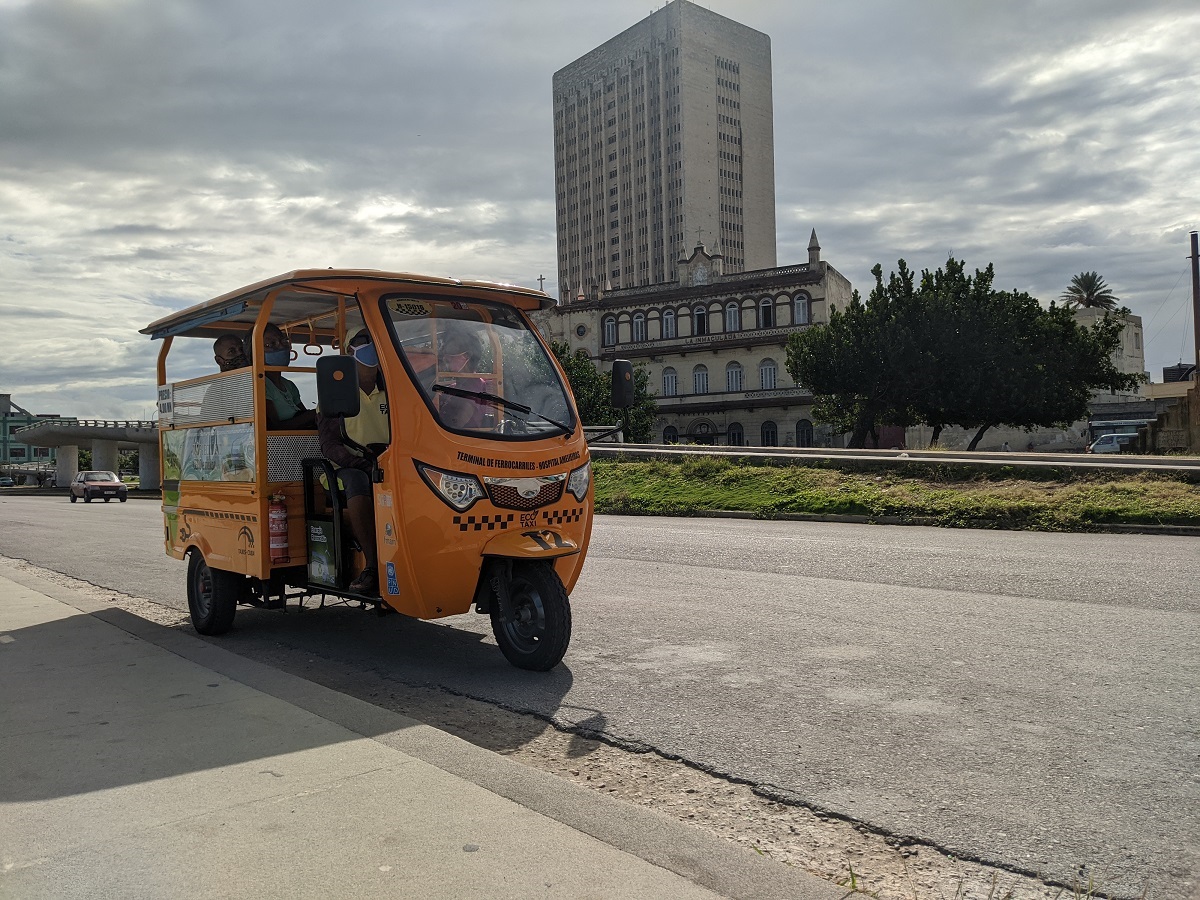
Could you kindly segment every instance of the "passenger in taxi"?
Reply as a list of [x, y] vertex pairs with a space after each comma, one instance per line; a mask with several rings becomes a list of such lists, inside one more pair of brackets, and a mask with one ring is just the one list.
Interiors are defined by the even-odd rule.
[[371, 479], [372, 461], [348, 441], [377, 452], [390, 443], [387, 393], [382, 379], [377, 352], [369, 333], [363, 328], [347, 343], [347, 351], [355, 358], [358, 381], [360, 410], [357, 416], [346, 418], [317, 417], [321, 453], [337, 467], [338, 486], [344, 493], [346, 501], [346, 517], [365, 559], [364, 569], [348, 587], [351, 592], [378, 597], [378, 582], [373, 489]]
[[[201, 418], [207, 420], [227, 420], [239, 414], [239, 401], [238, 390], [229, 379], [217, 379], [207, 387], [202, 403]], [[221, 373], [229, 372], [249, 366], [250, 362], [245, 353], [242, 341], [236, 334], [226, 333], [219, 336], [214, 342], [214, 359]]]
[[[268, 429], [310, 429], [316, 426], [316, 412], [305, 408], [296, 385], [278, 372], [267, 372], [265, 384]], [[287, 366], [291, 360], [291, 343], [280, 328], [273, 324], [268, 324], [263, 333], [264, 361], [267, 366]], [[253, 356], [253, 333], [251, 332], [244, 342], [247, 353]]]
[[226, 333], [219, 336], [214, 343], [214, 357], [220, 371], [227, 372], [248, 366], [251, 362], [246, 355], [242, 341], [236, 334]]

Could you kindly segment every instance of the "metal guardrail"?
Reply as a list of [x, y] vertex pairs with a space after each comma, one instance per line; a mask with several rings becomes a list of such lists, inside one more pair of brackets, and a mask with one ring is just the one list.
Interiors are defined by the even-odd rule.
[[13, 432], [14, 436], [26, 431], [46, 425], [57, 425], [72, 426], [134, 428], [147, 430], [157, 428], [157, 422], [144, 420], [107, 420], [60, 418], [48, 418], [17, 429]]
[[819, 460], [837, 464], [890, 466], [895, 465], [964, 465], [986, 467], [1074, 468], [1083, 471], [1105, 470], [1127, 472], [1149, 471], [1185, 473], [1200, 475], [1200, 457], [1127, 455], [1121, 454], [1041, 453], [986, 451], [924, 450], [896, 450], [813, 448], [729, 447], [699, 445], [612, 445], [596, 444], [589, 447], [593, 458], [621, 458], [631, 461], [661, 460], [669, 461], [698, 456], [741, 459], [751, 464], [798, 464], [808, 460]]

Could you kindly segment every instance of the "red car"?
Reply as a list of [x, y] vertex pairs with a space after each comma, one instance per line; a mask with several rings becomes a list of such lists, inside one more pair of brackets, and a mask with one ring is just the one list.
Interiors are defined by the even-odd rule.
[[70, 486], [70, 500], [73, 504], [81, 497], [86, 504], [96, 498], [102, 498], [106, 503], [115, 497], [122, 502], [126, 502], [128, 493], [128, 487], [112, 471], [84, 471], [79, 473]]

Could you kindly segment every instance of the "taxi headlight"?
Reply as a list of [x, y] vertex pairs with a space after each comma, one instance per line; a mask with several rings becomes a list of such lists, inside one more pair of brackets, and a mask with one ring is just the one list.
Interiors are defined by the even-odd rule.
[[465, 511], [486, 495], [478, 479], [474, 475], [445, 471], [414, 461], [419, 472], [428, 485], [449, 505], [459, 512]]
[[579, 501], [582, 502], [586, 497], [590, 482], [590, 460], [589, 462], [571, 472], [567, 484], [567, 491]]

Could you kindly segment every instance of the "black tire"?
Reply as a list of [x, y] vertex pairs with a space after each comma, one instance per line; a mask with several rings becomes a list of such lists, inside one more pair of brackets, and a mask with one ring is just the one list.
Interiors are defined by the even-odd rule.
[[84, 496], [83, 494], [83, 499], [85, 503], [90, 503], [92, 500], [91, 494], [85, 491]]
[[70, 502], [73, 503], [77, 502], [77, 497], [72, 491], [69, 495]]
[[569, 645], [572, 621], [568, 595], [551, 562], [515, 563], [508, 586], [509, 600], [514, 612], [513, 620], [505, 621], [498, 600], [493, 596], [490, 613], [493, 632], [499, 646], [507, 660], [516, 667], [534, 671], [549, 671], [561, 661]]
[[189, 609], [192, 623], [198, 633], [206, 635], [218, 635], [227, 632], [232, 625], [238, 603], [248, 595], [248, 582], [245, 577], [235, 573], [210, 568], [198, 550], [189, 555], [187, 590]]
[[125, 503], [127, 500], [127, 496], [122, 496], [118, 499], [121, 503]]
[[105, 497], [104, 500], [105, 504], [106, 503], [110, 502], [111, 498], [109, 497]]

